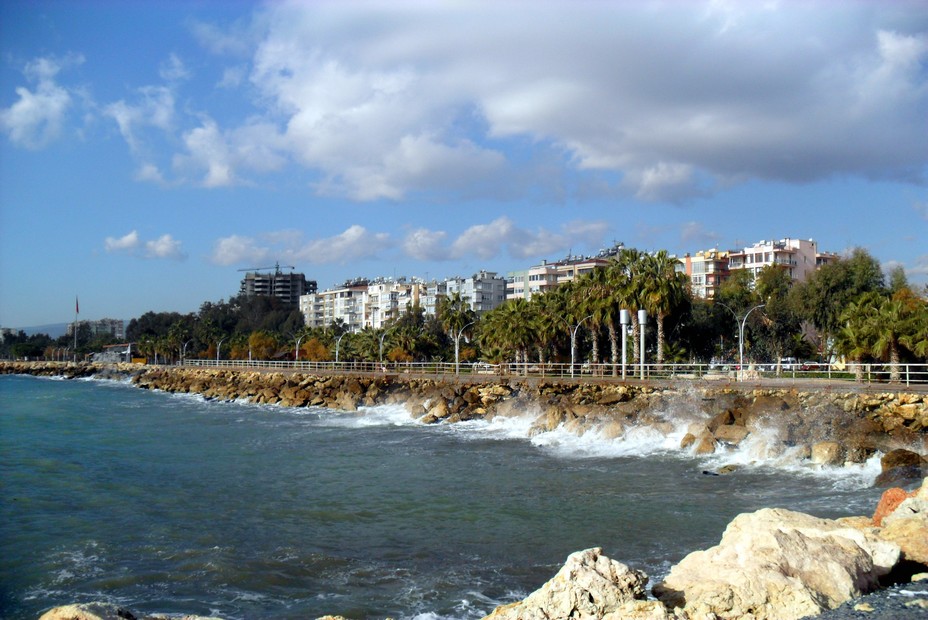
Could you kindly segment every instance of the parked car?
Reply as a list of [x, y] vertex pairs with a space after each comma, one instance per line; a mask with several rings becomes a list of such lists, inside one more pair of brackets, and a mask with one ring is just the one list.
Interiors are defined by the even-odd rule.
[[815, 371], [824, 369], [825, 365], [819, 362], [813, 361], [803, 361], [801, 364], [801, 370], [806, 371]]
[[478, 374], [492, 374], [496, 372], [497, 366], [484, 362], [475, 362], [472, 366], [472, 372]]
[[783, 357], [785, 358], [780, 358], [779, 363], [782, 370], [787, 371], [791, 371], [800, 370], [801, 366], [797, 358], [793, 357]]

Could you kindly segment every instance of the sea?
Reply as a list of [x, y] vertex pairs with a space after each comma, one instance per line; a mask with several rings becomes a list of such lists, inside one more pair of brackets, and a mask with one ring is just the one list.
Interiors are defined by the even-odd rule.
[[[738, 448], [701, 458], [678, 448], [687, 425], [700, 415], [683, 403], [664, 413], [663, 430], [630, 427], [617, 439], [599, 432], [533, 431], [537, 410], [494, 420], [432, 425], [418, 423], [401, 405], [363, 408], [355, 412], [209, 401], [197, 396], [141, 390], [127, 382], [0, 376], [0, 618], [33, 620], [52, 607], [76, 602], [109, 601], [138, 613], [191, 614], [236, 619], [343, 617], [432, 620], [481, 618], [499, 605], [521, 599], [553, 577], [571, 552], [593, 547], [658, 581], [686, 554], [715, 545], [735, 515], [765, 507], [782, 507], [828, 518], [872, 513], [881, 491], [871, 486], [880, 469], [878, 458], [850, 467], [812, 467], [788, 451], [776, 450], [760, 431]], [[724, 465], [736, 465], [732, 474], [715, 475]]]

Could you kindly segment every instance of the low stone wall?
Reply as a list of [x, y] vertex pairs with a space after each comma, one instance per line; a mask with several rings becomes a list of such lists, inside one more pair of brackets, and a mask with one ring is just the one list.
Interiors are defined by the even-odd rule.
[[737, 445], [759, 429], [777, 428], [784, 446], [801, 448], [815, 462], [826, 464], [864, 461], [877, 451], [888, 452], [899, 447], [928, 454], [928, 393], [902, 392], [875, 393], [847, 388], [806, 390], [692, 382], [610, 383], [511, 377], [451, 377], [433, 378], [401, 374], [332, 375], [224, 369], [119, 365], [0, 362], [0, 374], [10, 373], [75, 377], [131, 378], [138, 387], [176, 393], [197, 393], [208, 399], [238, 400], [294, 407], [315, 406], [351, 411], [361, 406], [401, 404], [424, 423], [452, 423], [465, 420], [515, 414], [535, 416], [535, 432], [549, 431], [561, 426], [580, 434], [594, 429], [607, 437], [619, 437], [631, 425], [649, 425], [666, 432], [683, 422], [689, 425], [682, 446], [700, 454], [711, 453], [722, 445]]

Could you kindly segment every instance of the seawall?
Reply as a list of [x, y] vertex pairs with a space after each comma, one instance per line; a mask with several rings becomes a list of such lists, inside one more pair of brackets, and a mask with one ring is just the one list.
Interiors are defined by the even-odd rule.
[[533, 431], [542, 432], [562, 427], [579, 434], [595, 430], [607, 437], [620, 437], [631, 426], [649, 426], [666, 434], [687, 425], [680, 445], [698, 454], [710, 453], [722, 445], [736, 445], [756, 431], [774, 429], [781, 445], [806, 451], [807, 457], [818, 463], [862, 462], [876, 452], [904, 448], [923, 454], [928, 453], [928, 391], [876, 391], [851, 384], [823, 383], [811, 386], [778, 385], [769, 381], [763, 385], [698, 381], [616, 383], [611, 381], [569, 380], [495, 376], [437, 377], [396, 374], [359, 374], [347, 375], [231, 369], [25, 362], [0, 362], [0, 374], [28, 374], [41, 376], [130, 378], [137, 387], [176, 393], [196, 393], [208, 399], [237, 400], [291, 407], [319, 406], [352, 412], [362, 406], [402, 405], [424, 423], [447, 423], [505, 415], [529, 415], [534, 418]]

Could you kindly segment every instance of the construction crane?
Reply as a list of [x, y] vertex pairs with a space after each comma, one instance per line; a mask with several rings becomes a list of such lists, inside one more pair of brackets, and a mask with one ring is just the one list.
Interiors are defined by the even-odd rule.
[[[255, 272], [269, 270], [274, 270], [276, 275], [280, 275], [281, 271], [280, 272], [281, 265], [276, 261], [275, 266], [271, 267], [265, 267], [251, 268], [239, 269], [238, 272]], [[295, 266], [284, 265], [283, 267], [291, 270], [295, 269]]]

